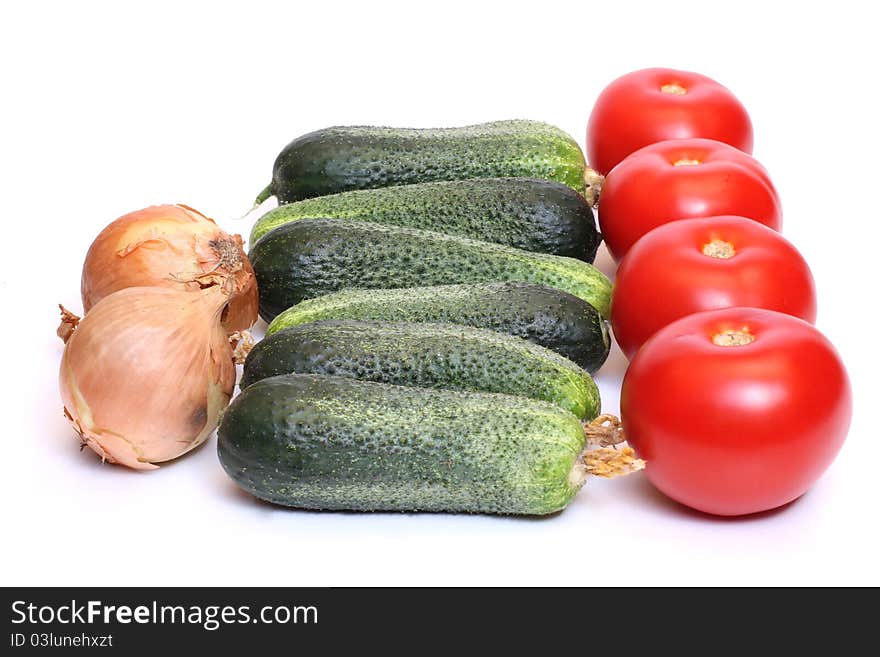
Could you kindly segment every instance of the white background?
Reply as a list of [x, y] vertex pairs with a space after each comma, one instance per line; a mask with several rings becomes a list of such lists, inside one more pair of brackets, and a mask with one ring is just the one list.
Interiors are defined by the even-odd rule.
[[[5, 238], [0, 277], [5, 338], [3, 347], [0, 584], [24, 585], [697, 584], [879, 584], [877, 519], [880, 446], [877, 416], [878, 130], [876, 23], [855, 3], [510, 2], [499, 4], [443, 3], [200, 3], [4, 3], [1, 12], [0, 184]], [[784, 201], [784, 234], [801, 249], [817, 278], [820, 306], [818, 325], [839, 348], [852, 376], [856, 411], [847, 444], [830, 470], [806, 497], [782, 510], [739, 520], [715, 519], [685, 510], [655, 493], [642, 476], [591, 482], [564, 513], [542, 520], [441, 515], [325, 514], [276, 509], [239, 492], [217, 464], [214, 439], [194, 454], [149, 474], [101, 464], [77, 439], [62, 417], [56, 379], [62, 345], [55, 336], [58, 301], [79, 310], [78, 280], [85, 251], [102, 226], [121, 214], [155, 203], [184, 202], [214, 217], [228, 230], [247, 236], [252, 220], [236, 220], [268, 181], [274, 156], [294, 136], [329, 125], [457, 126], [505, 118], [539, 119], [558, 125], [582, 141], [590, 107], [601, 88], [621, 73], [652, 65], [698, 70], [728, 85], [748, 107], [755, 126], [755, 154], [769, 170]], [[607, 411], [616, 412], [624, 362], [616, 351], [598, 377]]]

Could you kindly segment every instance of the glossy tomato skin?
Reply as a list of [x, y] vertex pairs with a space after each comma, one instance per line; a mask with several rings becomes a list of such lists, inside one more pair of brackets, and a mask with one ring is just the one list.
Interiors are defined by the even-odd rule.
[[751, 121], [743, 105], [728, 89], [710, 78], [693, 72], [662, 68], [652, 68], [632, 72], [615, 80], [601, 92], [589, 118], [587, 132], [587, 154], [590, 165], [604, 175], [629, 154], [647, 145], [669, 139], [700, 137], [722, 141], [747, 153], [752, 153], [753, 133]]
[[[650, 481], [667, 496], [699, 511], [720, 515], [742, 515], [777, 508], [801, 496], [829, 466], [843, 443], [850, 424], [852, 399], [849, 381], [841, 360], [831, 343], [808, 322], [766, 309], [732, 308], [692, 314], [661, 329], [644, 344], [628, 367], [622, 387], [621, 412], [627, 439], [647, 464], [646, 473]], [[755, 338], [751, 343], [738, 346], [717, 346], [712, 339], [720, 331], [745, 329]]]
[[660, 142], [636, 151], [615, 167], [606, 177], [599, 200], [599, 223], [606, 245], [614, 258], [620, 260], [638, 239], [654, 228], [677, 219], [725, 215], [749, 217], [777, 231], [782, 227], [782, 211], [779, 197], [765, 169], [752, 157], [726, 144], [706, 139], [682, 139]]
[[621, 262], [616, 274], [611, 307], [611, 321], [615, 338], [626, 356], [631, 359], [640, 346], [655, 332], [673, 321], [695, 312], [737, 306], [746, 306], [770, 309], [796, 316], [811, 323], [815, 322], [817, 309], [814, 281], [808, 265], [794, 246], [774, 230], [745, 217], [722, 216], [673, 221], [652, 230], [635, 243]]

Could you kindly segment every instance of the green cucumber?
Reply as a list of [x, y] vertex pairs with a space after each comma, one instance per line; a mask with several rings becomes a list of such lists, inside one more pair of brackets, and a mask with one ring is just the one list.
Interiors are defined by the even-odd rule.
[[256, 199], [257, 204], [274, 194], [280, 204], [356, 189], [364, 189], [443, 180], [495, 177], [528, 177], [558, 181], [584, 194], [586, 166], [583, 153], [575, 140], [559, 128], [538, 121], [510, 120], [456, 128], [415, 129], [360, 126], [327, 128], [306, 134], [290, 142], [277, 157], [274, 164], [272, 182]]
[[286, 373], [325, 374], [398, 385], [503, 393], [544, 400], [556, 404], [586, 421], [597, 417], [601, 407], [598, 388], [587, 372], [559, 354], [519, 338], [484, 329], [448, 324], [403, 323], [347, 320], [328, 320], [295, 326], [273, 334], [257, 344], [247, 356], [240, 385], [243, 389], [262, 379]]
[[591, 206], [580, 194], [563, 184], [546, 180], [519, 178], [498, 178], [432, 182], [364, 190], [356, 190], [294, 202], [271, 210], [257, 220], [251, 232], [250, 245], [275, 227], [305, 218], [341, 218], [429, 230], [502, 244], [530, 251], [575, 257], [592, 263], [601, 239], [596, 228]]
[[322, 510], [471, 512], [536, 515], [550, 514], [566, 507], [581, 487], [587, 474], [581, 458], [585, 445], [584, 431], [577, 417], [553, 404], [509, 395], [404, 387], [332, 376], [289, 374], [263, 379], [244, 390], [225, 411], [218, 432], [218, 454], [225, 471], [244, 490], [269, 502], [298, 508]]
[[549, 287], [524, 283], [480, 283], [427, 287], [384, 289], [350, 289], [304, 301], [280, 313], [268, 326], [266, 334], [270, 335], [286, 328], [320, 320], [347, 319], [461, 324], [495, 331], [523, 338], [563, 355], [591, 373], [597, 371], [607, 359], [610, 348], [610, 338], [606, 322], [590, 304], [568, 293]]
[[573, 258], [534, 253], [491, 243], [416, 229], [384, 226], [368, 222], [333, 219], [303, 219], [276, 228], [261, 238], [251, 250], [250, 255], [260, 291], [260, 315], [269, 322], [280, 312], [303, 300], [349, 288], [392, 288], [464, 283], [517, 281], [548, 285], [578, 296], [594, 306], [603, 316], [607, 316], [610, 302], [611, 284], [607, 277], [590, 264]]

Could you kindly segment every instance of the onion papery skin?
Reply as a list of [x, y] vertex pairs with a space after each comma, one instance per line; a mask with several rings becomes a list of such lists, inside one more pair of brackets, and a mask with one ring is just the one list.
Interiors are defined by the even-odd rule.
[[222, 230], [214, 221], [188, 206], [178, 204], [153, 206], [124, 215], [105, 227], [89, 248], [82, 271], [81, 290], [84, 311], [88, 313], [95, 304], [108, 295], [125, 288], [139, 286], [159, 286], [196, 291], [212, 285], [227, 287], [231, 300], [222, 322], [228, 333], [249, 329], [257, 321], [258, 303], [256, 279], [239, 235], [231, 235]]
[[221, 413], [232, 396], [236, 376], [231, 347], [219, 317], [229, 301], [221, 287], [215, 286], [196, 292], [160, 287], [131, 287], [113, 293], [99, 301], [79, 323], [66, 344], [60, 368], [60, 388], [65, 414], [86, 444], [107, 461], [142, 470], [157, 468], [154, 464], [176, 458], [205, 441], [215, 429]]

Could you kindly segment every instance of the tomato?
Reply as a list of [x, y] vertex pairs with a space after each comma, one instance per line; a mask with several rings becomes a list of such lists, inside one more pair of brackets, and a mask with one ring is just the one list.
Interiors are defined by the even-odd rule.
[[807, 263], [793, 245], [775, 231], [750, 219], [732, 216], [676, 220], [650, 231], [631, 248], [617, 270], [611, 307], [611, 320], [615, 337], [623, 352], [630, 358], [653, 333], [674, 320], [699, 311], [736, 306], [749, 306], [781, 311], [814, 323], [816, 316], [815, 285]]
[[769, 310], [739, 307], [701, 312], [682, 318], [658, 331], [640, 348], [624, 376], [621, 401], [622, 422], [628, 441], [647, 463], [646, 476], [659, 490], [680, 503], [711, 514], [742, 515], [779, 507], [801, 496], [829, 466], [846, 438], [851, 416], [851, 387], [844, 367], [832, 344], [813, 325], [789, 315]]
[[633, 72], [616, 79], [601, 92], [589, 118], [587, 132], [587, 154], [590, 165], [601, 173], [606, 174], [629, 154], [646, 145], [669, 139], [700, 137], [718, 140], [729, 144], [747, 153], [752, 151], [753, 135], [751, 122], [745, 108], [728, 89], [712, 79], [696, 73], [662, 68], [653, 68]]
[[655, 227], [676, 219], [723, 215], [735, 215], [749, 217], [777, 230], [781, 229], [781, 204], [777, 193], [765, 169], [750, 156], [728, 145], [705, 139], [681, 139], [660, 142], [636, 151], [615, 167], [607, 176], [599, 200], [599, 222], [607, 247], [615, 259], [620, 259], [639, 238]]

